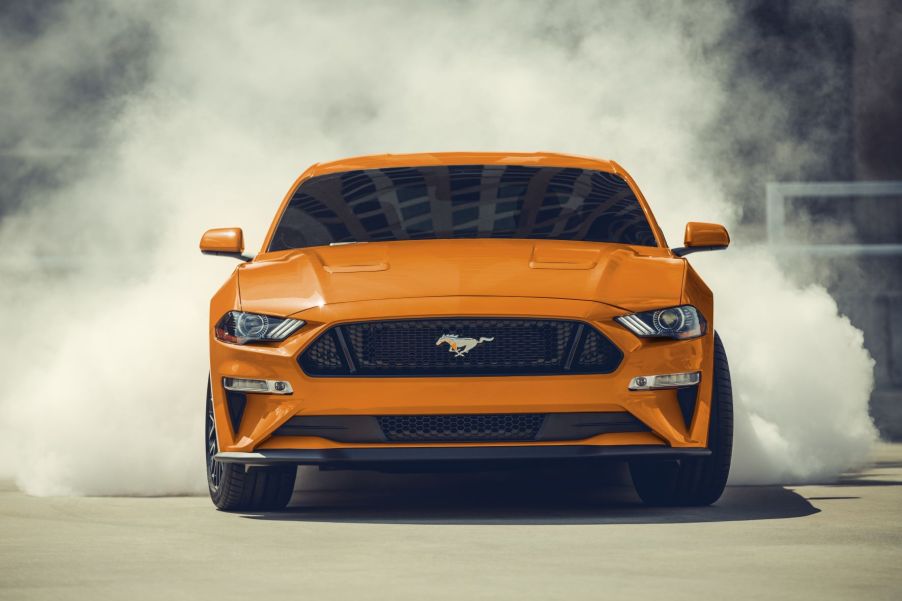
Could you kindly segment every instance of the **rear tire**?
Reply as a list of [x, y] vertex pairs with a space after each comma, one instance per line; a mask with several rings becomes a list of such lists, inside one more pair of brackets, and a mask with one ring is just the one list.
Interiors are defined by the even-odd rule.
[[224, 463], [218, 462], [214, 458], [219, 449], [213, 410], [211, 385], [208, 381], [205, 423], [205, 444], [208, 488], [211, 500], [218, 509], [232, 511], [277, 511], [285, 508], [290, 500], [293, 492], [297, 470], [297, 466], [256, 467], [248, 471], [243, 464]]
[[701, 506], [710, 505], [720, 498], [726, 485], [731, 463], [733, 432], [733, 408], [730, 372], [725, 349], [716, 332], [714, 338], [714, 369], [711, 410], [708, 437], [708, 447], [712, 452], [711, 456], [676, 460], [635, 460], [630, 462], [630, 472], [637, 493], [646, 504], [660, 506]]

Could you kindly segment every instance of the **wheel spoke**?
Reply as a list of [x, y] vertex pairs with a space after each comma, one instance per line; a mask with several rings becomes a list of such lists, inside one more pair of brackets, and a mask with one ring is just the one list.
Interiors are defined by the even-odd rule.
[[222, 464], [214, 459], [218, 451], [218, 442], [216, 434], [216, 428], [215, 415], [211, 407], [207, 412], [207, 452], [208, 474], [212, 488], [216, 489], [220, 485], [223, 468]]

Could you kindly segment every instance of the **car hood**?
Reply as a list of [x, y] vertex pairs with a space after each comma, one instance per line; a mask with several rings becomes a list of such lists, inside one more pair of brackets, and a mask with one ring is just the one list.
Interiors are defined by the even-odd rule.
[[459, 296], [485, 296], [551, 298], [596, 301], [634, 311], [680, 304], [686, 261], [672, 257], [667, 249], [610, 244], [543, 240], [459, 239], [450, 240], [401, 241], [320, 247], [266, 254], [239, 267], [238, 277], [242, 310], [287, 315], [325, 304], [387, 299]]

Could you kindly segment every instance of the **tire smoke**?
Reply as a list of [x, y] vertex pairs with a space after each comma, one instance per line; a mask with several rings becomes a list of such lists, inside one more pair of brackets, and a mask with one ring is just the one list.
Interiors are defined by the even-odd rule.
[[[205, 490], [201, 437], [207, 359], [206, 328], [208, 298], [233, 267], [226, 259], [199, 256], [197, 240], [208, 227], [242, 226], [254, 251], [292, 179], [312, 162], [365, 153], [458, 150], [548, 150], [613, 158], [630, 170], [648, 197], [672, 245], [678, 245], [688, 220], [737, 222], [744, 199], [728, 198], [721, 174], [744, 168], [714, 159], [708, 136], [732, 93], [725, 82], [730, 56], [705, 53], [737, 17], [725, 6], [649, 2], [591, 3], [328, 3], [293, 4], [205, 3], [181, 5], [98, 3], [56, 6], [42, 19], [38, 34], [0, 35], [0, 78], [12, 89], [9, 118], [0, 123], [0, 141], [13, 152], [11, 181], [22, 182], [21, 204], [1, 219], [0, 307], [9, 319], [0, 353], [5, 379], [0, 398], [0, 467], [28, 492], [36, 495], [187, 494]], [[823, 288], [797, 285], [765, 249], [739, 241], [727, 253], [690, 259], [716, 293], [717, 325], [730, 355], [738, 411], [734, 484], [826, 480], [864, 461], [876, 436], [867, 408], [873, 365], [861, 338]], [[780, 127], [765, 120], [754, 125], [777, 144], [798, 144]]]

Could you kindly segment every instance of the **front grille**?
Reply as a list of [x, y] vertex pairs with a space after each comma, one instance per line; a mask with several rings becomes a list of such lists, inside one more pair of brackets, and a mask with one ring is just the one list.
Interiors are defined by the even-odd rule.
[[527, 441], [535, 439], [544, 420], [544, 414], [475, 414], [471, 415], [419, 415], [379, 416], [377, 419], [386, 439], [393, 442], [459, 442], [482, 441]]
[[333, 327], [319, 336], [298, 358], [305, 373], [312, 376], [411, 376], [538, 375], [573, 373], [611, 373], [622, 361], [622, 352], [599, 331], [585, 323], [568, 320], [505, 318], [445, 318], [356, 322]]

